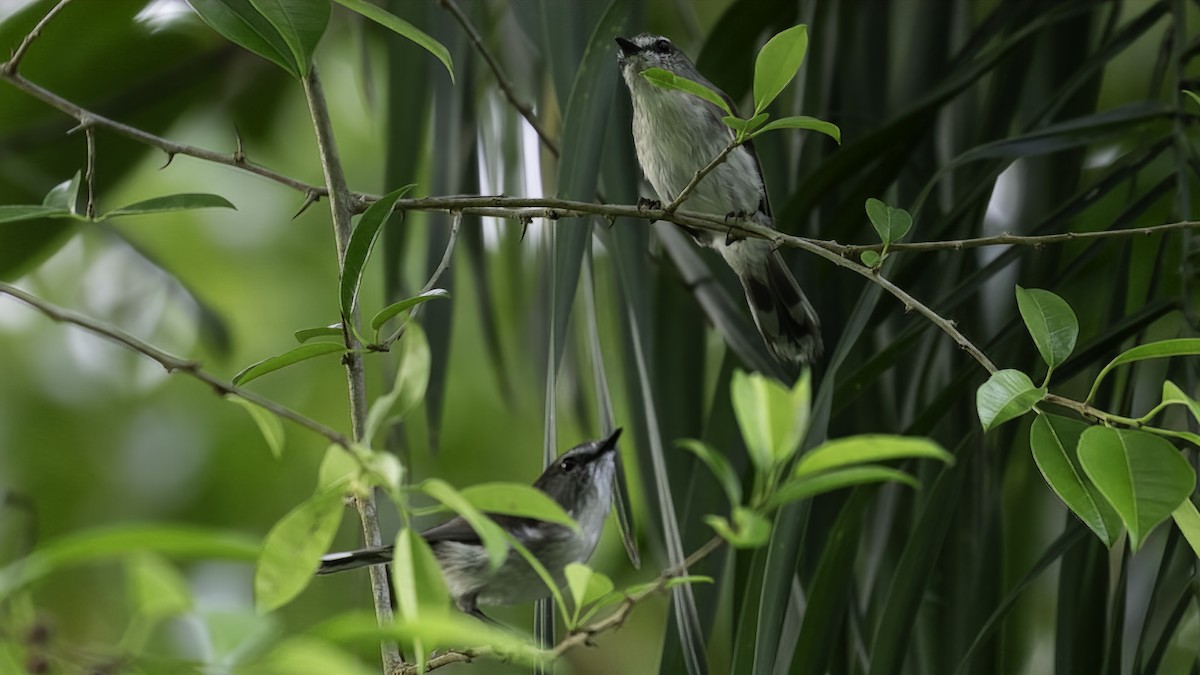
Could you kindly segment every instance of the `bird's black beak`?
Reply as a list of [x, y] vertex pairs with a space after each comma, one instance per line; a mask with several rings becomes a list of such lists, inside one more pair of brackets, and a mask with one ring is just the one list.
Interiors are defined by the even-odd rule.
[[[617, 37], [615, 40], [620, 50], [623, 57], [631, 56], [639, 53], [643, 50], [634, 43], [622, 37]], [[619, 434], [620, 432], [620, 428], [614, 433]]]
[[622, 428], [616, 428], [608, 437], [602, 440], [597, 452], [597, 456], [600, 456], [616, 449], [617, 440], [618, 440], [622, 432]]

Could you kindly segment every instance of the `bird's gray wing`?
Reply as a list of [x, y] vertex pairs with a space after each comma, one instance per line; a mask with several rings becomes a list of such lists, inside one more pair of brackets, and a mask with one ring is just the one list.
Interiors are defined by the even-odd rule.
[[[466, 520], [459, 516], [421, 532], [421, 536], [429, 543], [442, 542], [456, 542], [478, 545], [482, 543], [480, 537]], [[488, 513], [487, 515], [505, 529], [511, 532], [515, 532], [525, 528], [532, 528], [544, 523], [535, 519]]]
[[[758, 206], [758, 210], [768, 217], [772, 217], [771, 210], [767, 193], [767, 188], [760, 161], [758, 157], [752, 141], [748, 140], [742, 144], [742, 145], [751, 156], [763, 190], [762, 197]], [[730, 96], [705, 79], [705, 84], [719, 95], [733, 113], [734, 116], [738, 116], [737, 108]], [[732, 127], [729, 132], [733, 133]]]

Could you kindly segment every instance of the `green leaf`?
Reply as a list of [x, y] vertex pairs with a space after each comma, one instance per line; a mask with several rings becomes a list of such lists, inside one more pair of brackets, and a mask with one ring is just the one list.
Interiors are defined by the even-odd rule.
[[376, 331], [387, 321], [393, 317], [420, 304], [439, 298], [450, 298], [450, 293], [444, 289], [435, 288], [413, 297], [402, 300], [386, 307], [375, 314], [370, 321], [371, 328]]
[[841, 145], [841, 132], [838, 126], [830, 122], [808, 116], [790, 116], [771, 121], [748, 136], [752, 139], [768, 132], [783, 129], [796, 129], [816, 131], [830, 137]]
[[[459, 612], [447, 612], [439, 615], [402, 619], [381, 627], [373, 614], [365, 613], [341, 614], [313, 628], [312, 633], [336, 642], [354, 644], [367, 648], [374, 647], [377, 652], [380, 640], [421, 641], [428, 649], [443, 648], [461, 648], [465, 645], [488, 645], [504, 658], [531, 664], [543, 653], [515, 631], [491, 626]], [[310, 670], [306, 673], [324, 672]]]
[[1196, 476], [1188, 461], [1165, 439], [1145, 432], [1094, 426], [1083, 432], [1080, 438], [1078, 454], [1083, 469], [1102, 494], [1115, 509], [1129, 531], [1131, 547], [1136, 553], [1154, 528], [1173, 513], [1192, 492], [1195, 486]]
[[1171, 514], [1177, 526], [1193, 549], [1195, 554], [1200, 558], [1200, 514], [1191, 499], [1185, 499]]
[[192, 607], [192, 596], [186, 580], [179, 570], [159, 555], [144, 552], [130, 556], [126, 566], [130, 599], [132, 605], [138, 614], [153, 620], [179, 615]]
[[772, 37], [759, 52], [755, 64], [754, 83], [753, 87], [756, 115], [764, 110], [794, 78], [804, 60], [808, 44], [807, 26], [802, 24], [785, 30]]
[[978, 388], [976, 398], [977, 412], [984, 430], [988, 431], [1031, 410], [1033, 406], [1044, 398], [1047, 392], [1046, 388], [1036, 388], [1025, 373], [1011, 368], [994, 372], [985, 383]]
[[1200, 96], [1196, 93], [1189, 90], [1181, 90], [1183, 94], [1187, 95], [1191, 99], [1200, 107]]
[[679, 76], [672, 72], [659, 68], [649, 68], [642, 72], [642, 76], [648, 81], [657, 86], [667, 89], [672, 89], [688, 93], [699, 97], [711, 103], [721, 109], [729, 116], [734, 117], [733, 112], [723, 98], [713, 90], [707, 86]]
[[1110, 371], [1119, 366], [1142, 360], [1180, 356], [1189, 356], [1200, 355], [1200, 338], [1182, 338], [1155, 342], [1136, 346], [1117, 356], [1102, 369], [1096, 378], [1086, 400], [1088, 402], [1092, 401], [1103, 379]]
[[792, 478], [777, 488], [767, 501], [767, 507], [771, 509], [836, 490], [867, 483], [891, 481], [903, 483], [915, 489], [920, 489], [920, 483], [910, 475], [902, 471], [879, 465], [870, 464], [822, 472], [815, 475], [808, 475]]
[[342, 353], [346, 351], [344, 345], [337, 343], [321, 342], [300, 346], [282, 354], [265, 359], [250, 365], [235, 375], [232, 380], [233, 385], [241, 385], [266, 374], [302, 361], [334, 353]]
[[459, 491], [460, 495], [479, 511], [528, 518], [561, 524], [576, 530], [580, 527], [554, 499], [541, 490], [525, 484], [493, 482], [473, 485]]
[[1078, 445], [1080, 437], [1091, 425], [1064, 417], [1044, 413], [1035, 419], [1030, 430], [1030, 446], [1033, 457], [1046, 482], [1070, 510], [1075, 513], [1109, 548], [1116, 542], [1121, 532], [1121, 519], [1096, 487], [1087, 479], [1079, 460]]
[[173, 557], [226, 559], [251, 562], [259, 553], [258, 543], [242, 534], [192, 526], [170, 525], [122, 525], [120, 526], [96, 528], [59, 538], [42, 546], [31, 553], [0, 569], [0, 600], [7, 598], [12, 592], [51, 573], [86, 562], [126, 556], [132, 552], [149, 551]]
[[137, 215], [209, 208], [227, 208], [236, 210], [235, 206], [223, 197], [218, 195], [202, 193], [183, 193], [149, 199], [131, 204], [106, 213], [96, 218], [97, 222], [116, 216]]
[[246, 0], [187, 0], [206, 23], [222, 36], [249, 51], [275, 63], [298, 79], [302, 76], [301, 71], [284, 38], [274, 26]]
[[769, 541], [771, 532], [771, 523], [765, 517], [750, 509], [742, 506], [736, 506], [733, 511], [733, 526], [723, 517], [712, 515], [704, 516], [704, 522], [708, 524], [723, 538], [736, 548], [758, 548], [764, 545]]
[[257, 611], [267, 613], [289, 602], [308, 586], [319, 566], [320, 557], [326, 552], [336, 533], [345, 509], [342, 498], [343, 492], [338, 489], [327, 489], [316, 494], [298, 505], [271, 528], [263, 542], [255, 572], [254, 586]]
[[241, 397], [234, 395], [226, 398], [231, 402], [240, 406], [247, 411], [254, 421], [268, 445], [273, 456], [277, 459], [281, 458], [285, 439], [285, 434], [281, 420], [272, 413]]
[[326, 450], [318, 470], [317, 493], [339, 488], [344, 492], [349, 490], [352, 482], [358, 475], [362, 465], [348, 452], [342, 447], [336, 444], [331, 444]]
[[1187, 407], [1196, 421], [1200, 424], [1200, 404], [1185, 393], [1176, 385], [1168, 380], [1163, 383], [1161, 400], [1164, 402], [1171, 401], [1180, 401]]
[[890, 435], [868, 434], [828, 441], [806, 453], [797, 464], [793, 475], [798, 478], [850, 465], [899, 459], [924, 458], [940, 460], [950, 465], [954, 464], [954, 457], [931, 439]]
[[444, 45], [415, 26], [401, 18], [396, 16], [365, 0], [335, 0], [340, 4], [389, 29], [425, 49], [442, 62], [450, 76], [452, 82], [454, 82], [454, 72], [452, 59], [449, 51]]
[[503, 563], [507, 556], [509, 547], [502, 528], [476, 508], [456, 490], [446, 482], [439, 479], [428, 479], [420, 484], [422, 491], [448, 507], [466, 520], [479, 536], [488, 555], [490, 568], [494, 571]]
[[873, 250], [862, 251], [860, 255], [860, 259], [864, 265], [874, 269], [880, 264], [882, 260], [880, 254]]
[[696, 439], [682, 439], [677, 441], [676, 445], [693, 453], [704, 462], [721, 485], [732, 507], [741, 503], [742, 493], [740, 481], [732, 466], [722, 454], [710, 445]]
[[573, 562], [567, 565], [564, 570], [568, 587], [572, 595], [574, 617], [578, 617], [581, 609], [589, 604], [606, 596], [613, 591], [614, 585], [610, 578], [603, 574], [593, 570], [585, 564]]
[[388, 420], [403, 419], [424, 399], [430, 376], [431, 355], [429, 346], [424, 332], [418, 324], [412, 323], [406, 327], [405, 332], [397, 344], [398, 363], [395, 378], [389, 393], [379, 397], [370, 407], [364, 437], [369, 440], [374, 439]]
[[15, 222], [43, 218], [76, 217], [70, 211], [56, 207], [40, 205], [0, 205], [0, 223]]
[[274, 647], [262, 658], [260, 675], [310, 675], [314, 673], [337, 673], [341, 675], [375, 675], [374, 670], [366, 667], [352, 654], [324, 640], [308, 635], [299, 635], [288, 638]]
[[329, 21], [330, 5], [327, 0], [250, 0], [251, 4], [270, 22], [282, 37], [299, 68], [300, 75], [306, 77], [310, 71], [313, 55]]
[[336, 323], [326, 326], [313, 327], [297, 330], [294, 334], [295, 339], [302, 344], [316, 338], [323, 337], [336, 337], [340, 339], [343, 335], [343, 331], [341, 323]]
[[1075, 313], [1067, 302], [1052, 292], [1040, 289], [1025, 289], [1016, 285], [1016, 298], [1021, 316], [1043, 359], [1051, 370], [1064, 363], [1074, 350], [1079, 330], [1078, 323]]
[[767, 471], [777, 463], [787, 461], [797, 450], [807, 428], [811, 396], [809, 372], [805, 370], [791, 391], [775, 380], [757, 373], [749, 374], [739, 370], [733, 374], [731, 385], [733, 407], [752, 461], [760, 471]]
[[752, 132], [762, 126], [769, 116], [767, 113], [762, 113], [749, 119], [744, 119], [731, 115], [723, 117], [722, 120], [727, 126], [744, 135]]
[[378, 234], [393, 213], [395, 204], [405, 194], [413, 188], [416, 184], [409, 184], [390, 192], [370, 206], [363, 214], [351, 235], [344, 257], [340, 283], [340, 308], [345, 325], [351, 325], [350, 319], [361, 281], [364, 268]]
[[57, 185], [48, 192], [44, 198], [42, 205], [54, 209], [68, 212], [73, 215], [79, 215], [78, 203], [81, 173], [77, 171], [72, 178]]
[[905, 210], [889, 206], [877, 199], [871, 198], [865, 202], [865, 209], [871, 223], [883, 243], [887, 245], [899, 240], [910, 230], [912, 223], [911, 215]]
[[450, 596], [443, 575], [431, 547], [417, 531], [406, 527], [401, 530], [396, 538], [392, 570], [393, 582], [400, 616], [411, 619], [448, 613]]

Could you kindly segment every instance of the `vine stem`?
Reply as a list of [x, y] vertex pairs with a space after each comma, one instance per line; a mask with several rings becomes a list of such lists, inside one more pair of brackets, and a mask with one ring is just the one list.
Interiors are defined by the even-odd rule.
[[[328, 107], [316, 66], [312, 64], [309, 75], [303, 79], [304, 91], [316, 137], [329, 200], [339, 272], [341, 272], [352, 229], [351, 220], [354, 209], [337, 148]], [[343, 340], [348, 351], [343, 359], [347, 376], [349, 406], [353, 439], [363, 441], [367, 417], [366, 386], [361, 346], [351, 327], [358, 324], [359, 312], [356, 302], [350, 311], [351, 316], [343, 317]], [[391, 588], [385, 567], [371, 565], [369, 572], [376, 617], [380, 625], [389, 625], [393, 619]], [[383, 543], [378, 521], [376, 500], [373, 492], [355, 495], [354, 502], [359, 515], [366, 547], [380, 547]], [[396, 642], [384, 641], [379, 645], [385, 674], [398, 673], [404, 665]]]

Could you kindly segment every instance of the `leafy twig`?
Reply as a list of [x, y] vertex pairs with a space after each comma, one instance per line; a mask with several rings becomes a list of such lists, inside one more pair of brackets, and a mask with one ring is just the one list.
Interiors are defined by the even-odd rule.
[[730, 142], [717, 156], [704, 167], [696, 172], [692, 179], [680, 192], [672, 202], [662, 210], [667, 214], [673, 214], [683, 202], [687, 199], [698, 184], [712, 171], [726, 159], [726, 157], [742, 143], [735, 136]]
[[312, 419], [253, 392], [234, 385], [203, 370], [199, 363], [174, 356], [121, 330], [75, 312], [61, 308], [10, 284], [0, 282], [0, 294], [8, 295], [25, 303], [56, 322], [70, 324], [124, 346], [135, 352], [143, 354], [159, 364], [170, 374], [181, 373], [206, 384], [219, 396], [234, 395], [244, 399], [280, 418], [293, 422], [318, 434], [349, 451], [353, 446], [352, 440], [343, 434]]
[[[340, 271], [351, 234], [352, 196], [348, 188], [338, 153], [328, 108], [316, 65], [312, 64], [309, 74], [303, 81], [306, 100], [310, 111], [326, 183], [334, 232], [336, 252]], [[358, 308], [355, 304], [343, 325], [343, 338], [348, 351], [343, 361], [346, 366], [351, 423], [354, 440], [361, 440], [365, 433], [367, 413], [365, 372], [359, 342], [349, 326], [357, 323]], [[391, 623], [393, 616], [391, 592], [386, 569], [373, 565], [369, 571], [376, 616], [381, 626]], [[360, 518], [366, 547], [377, 547], [383, 544], [378, 522], [374, 493], [356, 494], [354, 500]], [[404, 665], [395, 642], [382, 642], [380, 646], [385, 673], [396, 673]]]
[[513, 87], [496, 60], [483, 43], [481, 36], [467, 17], [453, 0], [439, 0], [439, 4], [454, 16], [491, 70], [502, 92], [511, 105], [519, 112], [535, 131], [542, 143], [556, 159], [560, 154], [557, 143], [544, 128], [531, 105], [520, 100]]
[[45, 27], [71, 0], [61, 0], [53, 7], [47, 13], [23, 39], [8, 61], [0, 66], [0, 72], [11, 75], [16, 73], [20, 63], [31, 44], [38, 38]]

